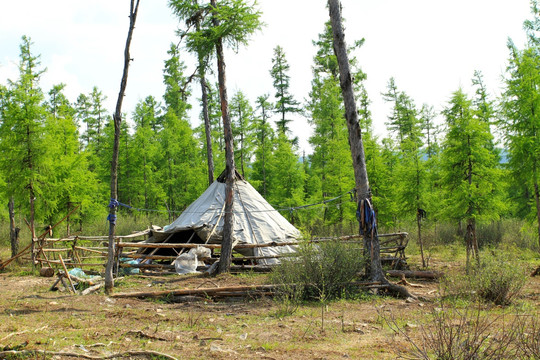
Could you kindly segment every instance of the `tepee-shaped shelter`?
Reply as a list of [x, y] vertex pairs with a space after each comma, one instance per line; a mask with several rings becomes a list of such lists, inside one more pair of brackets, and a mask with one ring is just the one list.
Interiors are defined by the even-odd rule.
[[[301, 235], [300, 231], [291, 224], [260, 195], [237, 171], [235, 175], [233, 213], [234, 222], [233, 235], [233, 246], [239, 244], [252, 244], [287, 243], [296, 241]], [[161, 230], [153, 230], [152, 235], [146, 242], [217, 244], [222, 243], [225, 201], [225, 170], [207, 189], [202, 195], [183, 211], [179, 217]], [[236, 250], [245, 256], [265, 257], [256, 262], [263, 265], [271, 265], [279, 261], [271, 256], [295, 252], [295, 246], [286, 245], [284, 246], [260, 247]]]

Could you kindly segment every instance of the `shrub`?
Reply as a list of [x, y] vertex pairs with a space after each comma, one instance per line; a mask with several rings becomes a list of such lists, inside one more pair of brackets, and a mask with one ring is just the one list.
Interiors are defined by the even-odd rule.
[[300, 247], [297, 257], [282, 260], [281, 264], [276, 267], [271, 275], [272, 283], [282, 285], [281, 298], [289, 301], [314, 300], [325, 301], [350, 296], [358, 292], [358, 288], [351, 283], [357, 278], [357, 274], [364, 269], [364, 263], [362, 250], [358, 245], [335, 242], [328, 242], [317, 245], [305, 244]]
[[501, 315], [493, 317], [489, 317], [478, 309], [467, 308], [463, 310], [435, 308], [428, 316], [427, 321], [420, 325], [420, 340], [413, 339], [394, 317], [389, 313], [385, 313], [379, 310], [379, 315], [394, 332], [402, 335], [412, 347], [411, 354], [400, 354], [402, 358], [423, 359], [443, 359], [447, 360], [460, 359], [504, 359], [519, 358], [520, 351], [518, 341], [521, 328], [516, 320], [509, 322]]
[[517, 323], [519, 327], [518, 336], [518, 347], [521, 352], [520, 358], [527, 359], [540, 359], [540, 323], [539, 314], [538, 313], [528, 316], [517, 316]]
[[526, 281], [526, 276], [523, 268], [518, 265], [498, 256], [493, 257], [486, 258], [478, 268], [474, 271], [472, 279], [473, 286], [479, 297], [485, 301], [493, 303], [497, 305], [509, 305], [513, 300], [521, 291]]
[[471, 273], [467, 275], [456, 275], [444, 278], [441, 284], [445, 296], [470, 299], [477, 299], [497, 305], [509, 305], [520, 293], [527, 279], [524, 268], [519, 265], [514, 261], [510, 261], [507, 257], [499, 253], [492, 251], [484, 253], [482, 262], [472, 269]]

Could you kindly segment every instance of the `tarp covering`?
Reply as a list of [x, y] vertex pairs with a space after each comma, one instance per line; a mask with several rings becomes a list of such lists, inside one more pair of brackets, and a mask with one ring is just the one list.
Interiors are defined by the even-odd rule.
[[[234, 182], [234, 192], [233, 215], [234, 223], [233, 240], [234, 244], [262, 244], [276, 242], [293, 242], [301, 236], [300, 231], [291, 224], [262, 197], [247, 181], [238, 179]], [[195, 231], [199, 238], [208, 243], [221, 243], [223, 230], [224, 219], [225, 183], [216, 181], [173, 222], [161, 231], [154, 231], [154, 238], [166, 238], [169, 234], [189, 230]], [[279, 246], [251, 249], [243, 249], [242, 253], [247, 256], [271, 256], [295, 251], [293, 246]], [[273, 259], [259, 260], [259, 264], [272, 264], [278, 261]]]

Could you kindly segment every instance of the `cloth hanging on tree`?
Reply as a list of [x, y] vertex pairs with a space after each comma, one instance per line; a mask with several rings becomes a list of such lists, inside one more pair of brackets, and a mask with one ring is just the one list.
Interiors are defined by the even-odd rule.
[[359, 202], [357, 209], [356, 215], [358, 220], [360, 224], [360, 235], [369, 235], [373, 236], [376, 232], [377, 228], [377, 224], [375, 212], [373, 208], [369, 199], [364, 199]]

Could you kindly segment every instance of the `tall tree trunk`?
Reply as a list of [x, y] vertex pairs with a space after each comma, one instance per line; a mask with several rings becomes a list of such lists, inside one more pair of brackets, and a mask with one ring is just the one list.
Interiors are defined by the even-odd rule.
[[204, 67], [203, 61], [199, 60], [199, 73], [201, 86], [202, 96], [202, 108], [205, 128], [206, 144], [207, 156], [208, 176], [209, 186], [214, 182], [214, 169], [213, 154], [211, 134], [211, 128], [208, 109], [208, 98]]
[[[353, 162], [357, 200], [359, 204], [367, 200], [371, 202], [371, 194], [366, 167], [365, 157], [355, 100], [352, 84], [352, 75], [350, 71], [348, 55], [341, 20], [341, 6], [339, 0], [328, 0], [329, 11], [332, 25], [334, 46], [334, 51], [337, 57], [340, 73], [340, 84], [344, 101], [351, 153]], [[380, 259], [380, 245], [376, 230], [373, 234], [364, 233], [364, 248], [370, 256], [370, 266], [367, 274], [372, 281], [381, 281], [386, 282]]]
[[68, 214], [66, 218], [66, 237], [69, 237], [70, 235], [70, 216], [69, 216], [71, 209], [71, 203], [69, 200], [66, 205], [67, 207], [67, 214]]
[[540, 193], [539, 186], [538, 182], [535, 182], [534, 187], [535, 192], [535, 196], [537, 215], [538, 229], [538, 233], [539, 251], [540, 249]]
[[420, 178], [419, 161], [418, 156], [419, 155], [415, 154], [416, 176], [416, 197], [417, 217], [418, 243], [420, 248], [422, 264], [423, 268], [426, 268], [426, 263], [424, 255], [424, 249], [421, 229], [422, 225], [422, 219], [425, 215], [425, 211], [420, 208]]
[[131, 60], [129, 51], [138, 10], [140, 0], [131, 0], [130, 5], [130, 23], [126, 43], [124, 54], [124, 66], [120, 89], [115, 111], [113, 118], [114, 122], [115, 132], [111, 165], [111, 198], [110, 211], [108, 219], [110, 224], [109, 228], [108, 255], [105, 276], [105, 293], [110, 294], [114, 286], [113, 271], [115, 248], [114, 240], [116, 221], [117, 191], [118, 164], [119, 150], [119, 141], [120, 137], [122, 116], [121, 109], [127, 82], [129, 66]]
[[341, 9], [339, 0], [328, 0], [328, 4], [333, 33], [334, 51], [336, 55], [340, 72], [340, 85], [345, 107], [345, 114], [349, 135], [349, 141], [353, 163], [357, 198], [359, 205], [363, 210], [367, 208], [372, 216], [372, 221], [369, 227], [371, 231], [368, 234], [367, 227], [363, 227], [364, 235], [364, 247], [366, 254], [370, 254], [370, 266], [366, 269], [367, 275], [371, 280], [383, 283], [388, 290], [392, 293], [404, 297], [414, 297], [404, 287], [389, 283], [384, 275], [380, 259], [380, 243], [378, 238], [375, 215], [371, 203], [371, 194], [366, 167], [365, 157], [355, 99], [352, 84], [352, 75], [350, 71], [347, 51], [347, 47], [345, 42], [341, 19]]
[[10, 230], [11, 257], [17, 256], [19, 249], [19, 231], [20, 229], [15, 226], [14, 200], [12, 195], [9, 200], [8, 207], [9, 212]]
[[262, 107], [262, 123], [263, 121], [262, 130], [261, 140], [262, 152], [262, 166], [263, 188], [263, 197], [265, 197], [265, 199], [267, 195], [266, 174], [266, 140], [266, 135], [265, 131], [266, 121], [266, 116], [264, 107]]
[[[219, 273], [225, 273], [230, 271], [232, 251], [234, 219], [233, 210], [234, 195], [235, 168], [233, 139], [231, 125], [229, 114], [227, 93], [225, 65], [222, 40], [220, 38], [216, 44], [219, 91], [220, 95], [225, 145], [226, 169], [226, 182], [223, 237], [220, 258], [217, 271]], [[213, 19], [214, 27], [219, 25], [218, 18], [214, 17]], [[216, 0], [211, 0], [212, 7], [216, 8]]]
[[[203, 56], [199, 55], [199, 74], [201, 89], [202, 109], [205, 129], [206, 143], [207, 156], [208, 176], [209, 186], [214, 182], [214, 168], [213, 155], [211, 133], [211, 127], [208, 108], [208, 97], [205, 71], [206, 65]], [[201, 20], [197, 19], [196, 27], [197, 31], [200, 31], [200, 21]]]
[[423, 244], [422, 234], [421, 230], [422, 226], [421, 225], [422, 218], [422, 214], [421, 210], [423, 209], [418, 208], [417, 211], [417, 225], [418, 243], [420, 247], [422, 263], [423, 268], [426, 268], [426, 263], [424, 255]]

